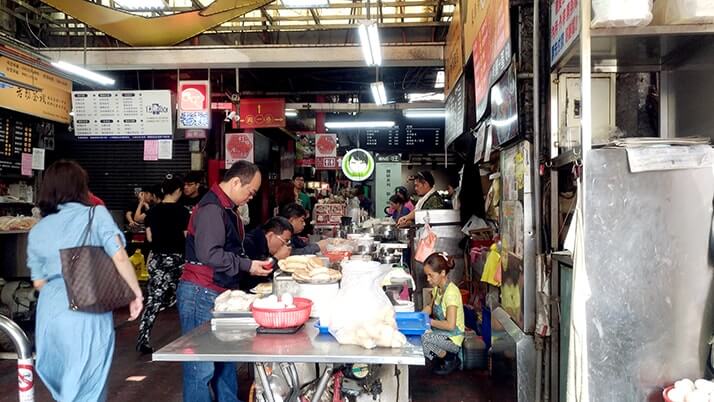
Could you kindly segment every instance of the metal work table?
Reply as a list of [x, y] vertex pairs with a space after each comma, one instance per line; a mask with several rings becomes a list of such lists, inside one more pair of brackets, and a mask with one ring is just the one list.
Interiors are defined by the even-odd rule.
[[[375, 348], [370, 350], [354, 345], [341, 345], [330, 335], [320, 335], [318, 329], [314, 327], [315, 319], [306, 322], [302, 330], [293, 335], [268, 335], [256, 333], [256, 325], [244, 324], [232, 326], [224, 325], [212, 330], [210, 321], [170, 343], [152, 355], [153, 361], [169, 361], [176, 362], [199, 361], [255, 363], [263, 390], [269, 390], [265, 396], [267, 401], [273, 401], [264, 363], [287, 363], [291, 366], [287, 373], [295, 372], [294, 363], [348, 364], [353, 363], [398, 365], [426, 365], [420, 337], [408, 337], [408, 344], [402, 348]], [[323, 393], [331, 374], [331, 368], [322, 373], [317, 396]], [[298, 384], [298, 379], [293, 377], [294, 383]]]

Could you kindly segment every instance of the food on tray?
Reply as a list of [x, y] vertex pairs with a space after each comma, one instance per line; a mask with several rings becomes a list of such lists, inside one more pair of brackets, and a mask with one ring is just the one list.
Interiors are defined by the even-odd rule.
[[258, 295], [268, 295], [272, 293], [273, 288], [273, 284], [269, 282], [264, 282], [266, 283], [260, 283], [250, 291]]
[[217, 312], [248, 312], [251, 304], [257, 299], [256, 295], [247, 294], [239, 290], [227, 290], [221, 294], [215, 299], [214, 306], [214, 310]]
[[342, 344], [352, 344], [359, 345], [367, 349], [371, 349], [377, 347], [401, 348], [407, 343], [405, 335], [398, 331], [396, 323], [394, 309], [390, 307], [384, 309], [377, 314], [374, 319], [341, 331], [340, 336], [336, 339]]
[[32, 217], [16, 216], [4, 216], [0, 218], [0, 231], [24, 231], [29, 230], [37, 223], [37, 219]]
[[670, 389], [666, 393], [666, 398], [672, 402], [708, 402], [714, 400], [714, 382], [703, 379], [699, 379], [693, 382], [689, 379], [683, 379], [674, 383], [674, 387]]
[[297, 271], [293, 273], [293, 279], [298, 282], [315, 284], [332, 283], [339, 281], [342, 277], [341, 273], [336, 270], [323, 267], [319, 267], [317, 268]]
[[294, 297], [289, 293], [284, 293], [279, 300], [277, 296], [273, 295], [266, 297], [267, 298], [258, 299], [253, 303], [253, 307], [263, 309], [269, 309], [274, 310], [296, 308], [294, 304]]
[[278, 265], [282, 271], [286, 272], [291, 273], [301, 270], [307, 270], [322, 267], [324, 267], [324, 262], [320, 258], [313, 255], [305, 255], [303, 256], [291, 256], [283, 260], [279, 261]]

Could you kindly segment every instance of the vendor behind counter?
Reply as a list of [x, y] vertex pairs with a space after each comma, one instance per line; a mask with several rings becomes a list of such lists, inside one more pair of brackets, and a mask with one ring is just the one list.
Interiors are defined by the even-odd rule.
[[[293, 228], [289, 221], [282, 217], [274, 217], [269, 220], [263, 225], [253, 230], [247, 234], [244, 243], [244, 248], [247, 256], [252, 260], [264, 261], [272, 256], [278, 260], [287, 258], [291, 253], [291, 239], [293, 235]], [[241, 272], [239, 279], [239, 289], [245, 291], [252, 289], [260, 283], [272, 280], [272, 273], [267, 277], [261, 277], [251, 276], [249, 273]]]

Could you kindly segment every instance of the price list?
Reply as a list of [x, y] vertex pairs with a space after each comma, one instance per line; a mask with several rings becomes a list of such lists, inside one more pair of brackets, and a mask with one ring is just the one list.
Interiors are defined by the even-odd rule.
[[436, 151], [440, 151], [443, 143], [443, 133], [441, 127], [416, 127], [412, 125], [405, 125], [405, 147], [409, 149], [431, 150]]
[[32, 153], [33, 131], [33, 122], [28, 120], [14, 119], [9, 116], [0, 116], [0, 172], [19, 171], [21, 164], [22, 153]]
[[397, 148], [403, 145], [401, 140], [400, 131], [400, 125], [396, 125], [387, 129], [366, 129], [364, 137], [363, 146], [367, 148], [386, 149], [393, 148]]

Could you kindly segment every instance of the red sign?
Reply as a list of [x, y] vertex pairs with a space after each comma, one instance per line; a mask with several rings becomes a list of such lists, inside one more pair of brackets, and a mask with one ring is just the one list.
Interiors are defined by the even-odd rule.
[[315, 165], [316, 169], [329, 170], [337, 170], [338, 166], [337, 161], [337, 138], [336, 134], [315, 134]]
[[207, 81], [180, 81], [178, 85], [178, 128], [183, 129], [206, 129], [210, 128], [210, 83]]
[[240, 118], [240, 128], [246, 128], [285, 127], [286, 123], [285, 116], [285, 100], [278, 98], [250, 98], [241, 100], [239, 112]]
[[230, 134], [226, 134], [225, 143], [226, 143], [225, 158], [226, 166], [230, 166], [234, 163], [241, 160], [252, 162], [254, 162], [254, 138], [253, 133], [232, 133]]
[[475, 94], [477, 109], [477, 120], [481, 119], [486, 109], [489, 89], [507, 69], [511, 61], [509, 0], [494, 0], [487, 3], [484, 17], [477, 34], [473, 47]]
[[220, 103], [216, 102], [212, 102], [211, 105], [211, 109], [218, 110], [233, 110], [233, 103], [227, 102], [222, 102]]
[[193, 129], [189, 130], [185, 130], [185, 139], [206, 139], [207, 137], [207, 131], [205, 130]]

